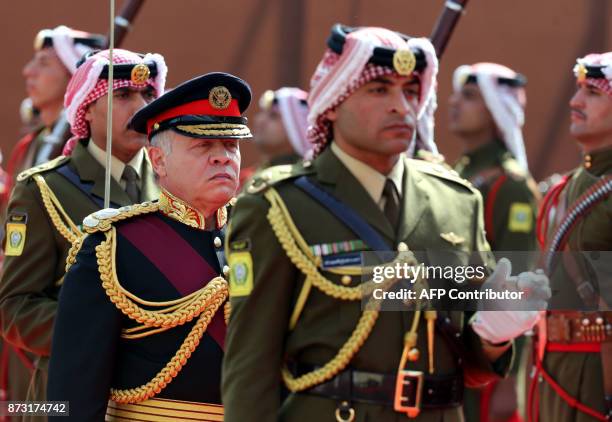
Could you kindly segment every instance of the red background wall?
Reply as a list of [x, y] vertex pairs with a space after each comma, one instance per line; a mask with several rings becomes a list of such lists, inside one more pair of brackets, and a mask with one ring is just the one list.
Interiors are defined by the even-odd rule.
[[[411, 35], [428, 36], [445, 0], [231, 0], [147, 0], [124, 44], [125, 48], [143, 52], [150, 51], [163, 53], [169, 66], [169, 87], [200, 73], [220, 70], [235, 73], [250, 82], [257, 99], [264, 90], [290, 84], [307, 88], [309, 78], [322, 54], [325, 40], [333, 23], [385, 26]], [[451, 74], [458, 65], [480, 61], [502, 62], [528, 77], [528, 103], [525, 136], [531, 170], [538, 179], [556, 171], [566, 170], [578, 163], [579, 151], [568, 134], [569, 116], [567, 103], [573, 92], [574, 82], [571, 71], [575, 58], [591, 52], [612, 50], [612, 2], [608, 0], [472, 0], [452, 39], [441, 64], [436, 136], [439, 148], [452, 161], [460, 152], [458, 140], [447, 131], [447, 99], [451, 89]], [[22, 0], [15, 2], [3, 0], [1, 33], [3, 62], [0, 68], [0, 123], [3, 129], [0, 144], [5, 156], [21, 134], [18, 107], [25, 94], [20, 70], [32, 54], [33, 38], [39, 29], [62, 24], [94, 32], [107, 33], [109, 8], [107, 0], [86, 1], [68, 0]], [[247, 165], [258, 159], [251, 145], [245, 145], [242, 158]], [[122, 2], [117, 0], [117, 11]]]

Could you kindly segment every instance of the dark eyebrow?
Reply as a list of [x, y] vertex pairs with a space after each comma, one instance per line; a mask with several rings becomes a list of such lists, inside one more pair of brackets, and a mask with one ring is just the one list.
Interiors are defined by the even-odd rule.
[[129, 93], [131, 90], [130, 91], [129, 87], [121, 87], [113, 90], [114, 93], [118, 93], [122, 94], [125, 93]]
[[369, 82], [374, 83], [379, 83], [387, 85], [392, 85], [393, 83], [391, 80], [385, 77], [378, 77]]
[[586, 85], [588, 90], [593, 91], [600, 93], [604, 92], [603, 91], [597, 87], [590, 84], [588, 84]]

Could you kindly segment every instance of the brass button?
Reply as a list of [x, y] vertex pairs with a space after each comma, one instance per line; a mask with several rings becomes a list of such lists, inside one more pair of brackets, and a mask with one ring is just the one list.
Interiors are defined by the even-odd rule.
[[588, 318], [584, 318], [582, 321], [582, 325], [584, 326], [588, 326], [590, 324], [590, 320]]
[[589, 155], [585, 155], [584, 158], [584, 167], [588, 169], [589, 168], [592, 166], [592, 157]]
[[226, 265], [224, 265], [222, 271], [224, 275], [224, 276], [228, 276], [230, 271], [230, 267]]
[[603, 319], [602, 317], [597, 317], [595, 322], [596, 322], [597, 325], [603, 325], [604, 320]]
[[213, 243], [214, 241], [214, 245], [216, 248], [220, 248], [222, 246], [222, 242], [220, 238], [219, 237], [215, 237]]
[[341, 283], [346, 286], [350, 284], [352, 280], [350, 276], [348, 275], [343, 275], [341, 279]]

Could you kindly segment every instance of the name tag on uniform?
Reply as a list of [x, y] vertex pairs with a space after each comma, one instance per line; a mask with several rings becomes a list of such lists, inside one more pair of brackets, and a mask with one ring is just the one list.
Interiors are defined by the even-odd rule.
[[322, 259], [322, 263], [321, 267], [324, 269], [339, 267], [352, 266], [362, 266], [362, 256], [361, 252], [353, 252], [351, 253], [339, 254], [323, 256]]

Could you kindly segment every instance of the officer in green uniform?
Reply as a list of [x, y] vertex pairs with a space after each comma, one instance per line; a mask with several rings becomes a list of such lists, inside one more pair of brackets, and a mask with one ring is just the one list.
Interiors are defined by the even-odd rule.
[[[21, 171], [56, 157], [61, 153], [63, 145], [70, 135], [66, 133], [55, 133], [61, 129], [55, 125], [62, 121], [60, 117], [62, 112], [64, 94], [69, 81], [76, 68], [76, 64], [83, 54], [94, 49], [102, 48], [105, 42], [105, 37], [99, 34], [93, 34], [72, 29], [62, 25], [52, 29], [42, 29], [36, 36], [34, 40], [34, 56], [24, 67], [22, 72], [25, 80], [26, 90], [32, 106], [37, 112], [41, 125], [23, 137], [15, 146], [11, 152], [7, 168], [10, 178], [10, 186], [6, 195], [7, 201], [16, 177]], [[53, 132], [53, 136], [48, 136]]]
[[[468, 325], [462, 312], [381, 312], [361, 309], [362, 289], [360, 282], [360, 250], [453, 250], [466, 266], [469, 252], [480, 265], [492, 265], [482, 225], [480, 195], [464, 180], [440, 165], [404, 157], [414, 136], [418, 115], [433, 98], [437, 60], [429, 40], [412, 38], [381, 28], [351, 28], [335, 25], [326, 52], [313, 77], [309, 103], [310, 138], [315, 142], [314, 161], [270, 168], [254, 180], [240, 198], [231, 217], [226, 246], [230, 270], [231, 316], [227, 334], [222, 389], [226, 421], [302, 421], [325, 420], [350, 421], [400, 421], [411, 417], [427, 421], [462, 421], [461, 403], [464, 381], [484, 382], [504, 374], [511, 360], [511, 339], [534, 324], [537, 316], [530, 312], [520, 316], [518, 324], [504, 324], [494, 336], [489, 317], [478, 311]], [[505, 280], [509, 269], [506, 263], [493, 274]], [[282, 383], [291, 392], [283, 398]]]
[[536, 249], [535, 228], [538, 195], [535, 183], [529, 173], [522, 135], [525, 100], [525, 77], [502, 65], [490, 63], [480, 63], [470, 66], [460, 66], [454, 73], [454, 92], [450, 98], [450, 130], [462, 139], [466, 151], [454, 168], [460, 176], [466, 178], [482, 193], [485, 206], [485, 225], [489, 243], [494, 251], [530, 251]]
[[[105, 40], [104, 36], [73, 30], [62, 25], [54, 29], [45, 29], [39, 32], [34, 40], [34, 55], [23, 68], [23, 76], [30, 106], [36, 109], [38, 122], [31, 126], [28, 133], [18, 141], [4, 161], [7, 171], [4, 187], [0, 193], [0, 218], [4, 221], [8, 201], [17, 176], [21, 171], [40, 163], [41, 156], [46, 156], [46, 161], [59, 155], [67, 136], [63, 133], [55, 139], [49, 136], [59, 119], [63, 106], [63, 97], [69, 80], [81, 55], [93, 48], [101, 48]], [[24, 352], [8, 344], [4, 345], [0, 338], [0, 394], [0, 400], [25, 400], [32, 368], [30, 359]], [[56, 139], [58, 144], [53, 145], [45, 140]], [[6, 390], [6, 394], [3, 398], [2, 390]]]
[[612, 415], [612, 314], [609, 310], [612, 303], [612, 289], [610, 285], [610, 253], [612, 247], [612, 83], [612, 52], [601, 54], [591, 54], [577, 60], [574, 70], [577, 80], [577, 91], [570, 101], [571, 115], [570, 131], [577, 141], [583, 153], [581, 165], [564, 176], [560, 182], [551, 188], [544, 199], [539, 213], [537, 235], [545, 254], [552, 289], [558, 292], [545, 319], [538, 326], [538, 343], [535, 349], [536, 358], [534, 376], [532, 380], [530, 413], [533, 420], [566, 422], [573, 421], [583, 422], [609, 420]]
[[[526, 97], [525, 88], [526, 78], [503, 65], [492, 63], [478, 63], [473, 65], [462, 65], [455, 70], [453, 81], [454, 91], [449, 100], [450, 110], [449, 114], [450, 130], [461, 138], [466, 153], [456, 162], [455, 169], [460, 176], [470, 181], [483, 194], [485, 228], [488, 241], [494, 251], [536, 251], [535, 224], [539, 194], [535, 183], [528, 170], [522, 134]], [[489, 417], [507, 421], [517, 407], [517, 396], [514, 390], [515, 380], [513, 376], [486, 387], [485, 391], [468, 390], [466, 396], [466, 416], [469, 421], [486, 421]], [[514, 259], [515, 268], [523, 268], [531, 263], [533, 257], [520, 253], [525, 263], [520, 266]], [[523, 347], [521, 339], [518, 346], [519, 355]], [[515, 369], [521, 360], [517, 355]]]
[[[107, 52], [102, 52], [88, 58], [78, 69], [68, 88], [66, 103], [75, 147], [70, 156], [62, 156], [20, 174], [9, 203], [4, 248], [6, 257], [0, 287], [0, 309], [1, 333], [5, 341], [34, 357], [35, 372], [28, 394], [29, 399], [43, 400], [45, 396], [46, 369], [51, 346], [52, 329], [57, 309], [57, 298], [65, 271], [66, 259], [71, 243], [82, 236], [80, 223], [86, 215], [103, 207], [105, 176], [106, 114], [108, 86], [105, 74], [93, 74], [91, 69], [106, 72]], [[159, 191], [144, 148], [146, 137], [126, 128], [128, 120], [134, 112], [163, 92], [166, 69], [162, 56], [154, 55], [145, 59], [138, 54], [115, 49], [114, 60], [116, 64], [113, 98], [113, 154], [111, 164], [111, 206], [118, 207], [154, 197]], [[132, 77], [132, 70], [137, 66], [148, 71], [145, 77]], [[90, 75], [97, 83], [87, 86], [82, 82]], [[98, 61], [102, 66], [91, 66]]]

